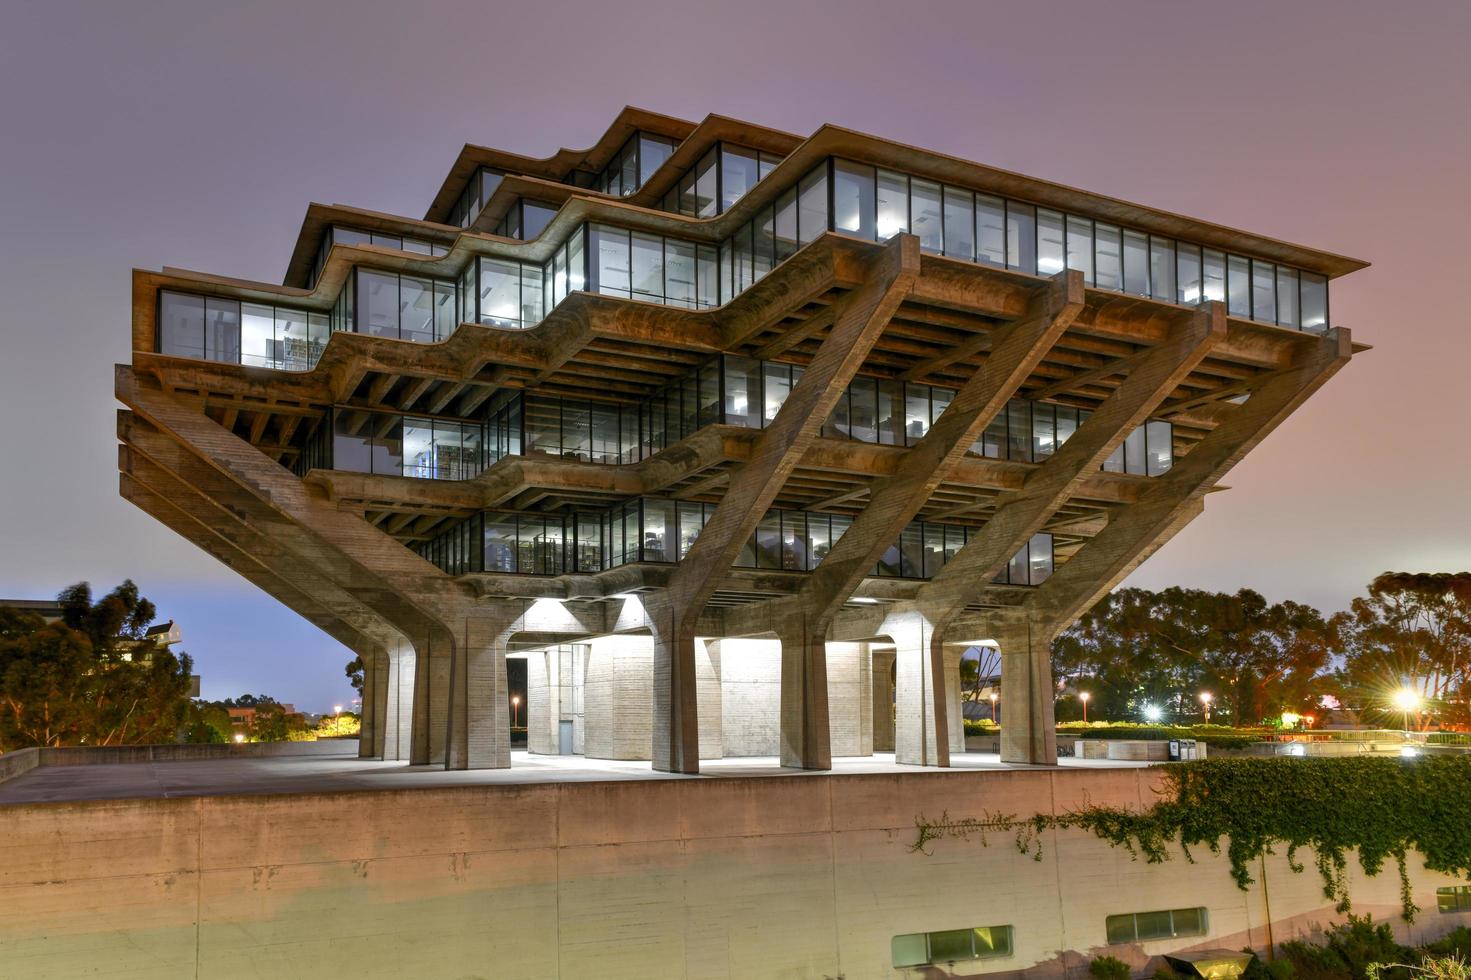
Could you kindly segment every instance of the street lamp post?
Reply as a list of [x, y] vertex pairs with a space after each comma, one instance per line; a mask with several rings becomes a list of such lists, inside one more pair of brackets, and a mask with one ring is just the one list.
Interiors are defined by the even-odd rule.
[[1088, 706], [1091, 696], [1089, 692], [1083, 690], [1078, 696], [1082, 707], [1083, 723], [1087, 725], [1087, 712]]
[[1404, 687], [1395, 692], [1392, 703], [1403, 713], [1403, 732], [1407, 737], [1410, 730], [1409, 717], [1410, 713], [1418, 708], [1421, 699], [1418, 693], [1410, 688]]
[[1203, 705], [1204, 713], [1204, 724], [1210, 725], [1210, 714], [1213, 695], [1209, 692], [1200, 692], [1199, 699]]
[[343, 710], [343, 706], [339, 704], [334, 706], [334, 737], [340, 737], [340, 717]]
[[997, 712], [998, 695], [993, 691], [989, 696], [991, 707], [991, 719], [994, 724], [999, 724]]
[[511, 699], [513, 710], [513, 715], [512, 728], [517, 727], [518, 710], [520, 699], [519, 695], [513, 695]]

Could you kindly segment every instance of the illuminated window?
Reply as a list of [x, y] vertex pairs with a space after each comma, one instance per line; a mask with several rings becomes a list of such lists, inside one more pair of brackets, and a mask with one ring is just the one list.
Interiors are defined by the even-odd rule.
[[1107, 943], [1112, 944], [1121, 944], [1171, 938], [1204, 935], [1207, 931], [1207, 914], [1205, 908], [1189, 908], [1107, 916], [1106, 921]]
[[1013, 928], [1009, 925], [981, 927], [894, 936], [891, 942], [892, 965], [896, 968], [913, 967], [980, 959], [1011, 956]]
[[1444, 913], [1465, 912], [1471, 912], [1471, 886], [1455, 886], [1437, 889], [1437, 904], [1440, 912]]

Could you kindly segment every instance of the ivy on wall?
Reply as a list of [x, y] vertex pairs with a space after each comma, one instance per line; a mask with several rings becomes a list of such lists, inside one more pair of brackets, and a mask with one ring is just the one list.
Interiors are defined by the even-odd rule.
[[1348, 852], [1355, 849], [1365, 874], [1375, 877], [1392, 858], [1399, 871], [1403, 918], [1413, 922], [1415, 911], [1406, 863], [1410, 850], [1419, 852], [1427, 869], [1471, 878], [1471, 754], [1406, 759], [1359, 757], [1321, 759], [1263, 758], [1205, 760], [1166, 766], [1161, 799], [1144, 811], [1093, 805], [1062, 814], [1040, 814], [1028, 817], [992, 812], [962, 820], [917, 818], [914, 850], [928, 854], [929, 843], [944, 836], [988, 843], [992, 834], [1010, 835], [1019, 851], [1040, 860], [1043, 834], [1048, 829], [1082, 828], [1152, 864], [1168, 860], [1173, 844], [1191, 861], [1191, 849], [1202, 845], [1219, 854], [1224, 846], [1235, 882], [1244, 891], [1253, 881], [1249, 865], [1282, 846], [1295, 873], [1305, 870], [1297, 858], [1300, 850], [1311, 849], [1327, 896], [1342, 913], [1350, 909], [1347, 885]]

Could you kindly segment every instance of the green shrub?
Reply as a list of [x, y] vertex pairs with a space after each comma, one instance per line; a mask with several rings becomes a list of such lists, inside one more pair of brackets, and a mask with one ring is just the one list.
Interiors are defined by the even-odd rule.
[[1179, 980], [1178, 974], [1167, 965], [1160, 965], [1155, 970], [1152, 976], [1152, 980]]
[[1097, 980], [1131, 980], [1131, 971], [1128, 965], [1116, 957], [1105, 955], [1093, 959], [1089, 965], [1089, 973]]
[[1149, 725], [1126, 722], [1098, 722], [1085, 725], [1078, 723], [1064, 723], [1057, 726], [1058, 732], [1090, 739], [1167, 740], [1174, 739], [1194, 739], [1212, 747], [1224, 749], [1241, 749], [1264, 739], [1266, 730], [1236, 729], [1220, 726], [1187, 726]]
[[1455, 956], [1464, 959], [1471, 959], [1471, 928], [1462, 926], [1455, 929], [1439, 940], [1431, 943], [1424, 948], [1426, 952], [1437, 957]]
[[1388, 922], [1374, 923], [1372, 917], [1348, 915], [1348, 922], [1330, 927], [1324, 934], [1325, 944], [1316, 945], [1302, 941], [1288, 941], [1278, 947], [1286, 959], [1292, 963], [1296, 980], [1369, 980], [1371, 965], [1379, 965], [1378, 976], [1384, 980], [1410, 980], [1410, 970], [1396, 964], [1409, 963], [1414, 951], [1397, 943]]
[[999, 733], [1000, 729], [994, 722], [986, 719], [965, 719], [963, 723], [964, 727], [964, 735], [969, 736], [994, 735]]
[[1255, 951], [1247, 947], [1241, 951], [1253, 955], [1242, 975], [1242, 980], [1294, 980], [1295, 972], [1292, 962], [1284, 958], [1275, 959], [1270, 962], [1265, 962], [1255, 955]]

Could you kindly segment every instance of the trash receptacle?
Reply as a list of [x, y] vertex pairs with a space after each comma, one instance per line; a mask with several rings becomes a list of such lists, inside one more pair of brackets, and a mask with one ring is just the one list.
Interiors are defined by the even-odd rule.
[[1181, 757], [1181, 740], [1169, 740], [1168, 749], [1170, 761], [1180, 761]]

